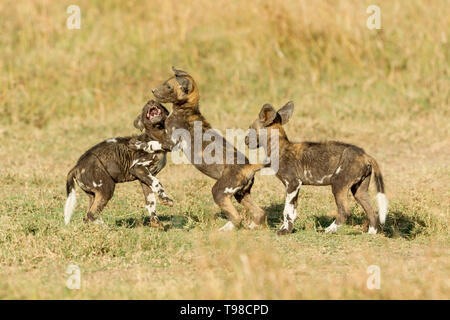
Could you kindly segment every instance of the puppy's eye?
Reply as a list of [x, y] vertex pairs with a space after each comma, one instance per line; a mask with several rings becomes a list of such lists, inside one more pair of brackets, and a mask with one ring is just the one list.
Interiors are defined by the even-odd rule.
[[168, 90], [169, 89], [171, 89], [173, 88], [169, 85], [167, 85]]

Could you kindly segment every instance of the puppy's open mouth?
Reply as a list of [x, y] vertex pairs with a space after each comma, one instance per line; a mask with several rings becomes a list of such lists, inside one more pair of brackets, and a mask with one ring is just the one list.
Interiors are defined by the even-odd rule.
[[146, 118], [149, 120], [156, 117], [161, 116], [162, 112], [162, 110], [157, 107], [150, 107], [147, 112], [146, 114]]

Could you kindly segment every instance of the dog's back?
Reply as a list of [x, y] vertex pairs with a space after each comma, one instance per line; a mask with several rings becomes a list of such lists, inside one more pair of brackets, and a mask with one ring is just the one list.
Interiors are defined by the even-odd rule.
[[[137, 150], [130, 148], [129, 142], [134, 137], [119, 137], [113, 138], [103, 141], [86, 151], [79, 159], [75, 167], [81, 168], [79, 175], [83, 174], [89, 166], [101, 167], [106, 170], [113, 180], [118, 183], [123, 182], [133, 181], [137, 178], [130, 174], [129, 170], [135, 163], [145, 163], [153, 175], [156, 175], [164, 166], [166, 162], [166, 152], [149, 153], [145, 151]], [[146, 142], [145, 135], [140, 135], [137, 140]], [[81, 176], [76, 179], [81, 178]]]

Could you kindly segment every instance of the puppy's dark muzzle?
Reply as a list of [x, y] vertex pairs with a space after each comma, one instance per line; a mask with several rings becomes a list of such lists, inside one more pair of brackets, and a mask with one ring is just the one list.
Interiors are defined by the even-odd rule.
[[153, 95], [158, 99], [160, 96], [158, 88], [155, 88], [151, 89]]
[[167, 100], [158, 88], [154, 88], [150, 91], [152, 91], [152, 93], [158, 102], [168, 102]]

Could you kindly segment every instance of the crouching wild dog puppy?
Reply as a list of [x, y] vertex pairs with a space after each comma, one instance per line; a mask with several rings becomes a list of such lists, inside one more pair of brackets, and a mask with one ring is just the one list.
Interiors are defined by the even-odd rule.
[[[232, 196], [252, 214], [252, 220], [249, 226], [251, 229], [266, 224], [266, 214], [251, 198], [250, 191], [254, 181], [255, 172], [262, 168], [263, 164], [250, 164], [246, 157], [219, 135], [199, 146], [194, 146], [195, 126], [197, 125], [202, 136], [212, 128], [199, 111], [199, 90], [193, 78], [187, 73], [172, 67], [174, 75], [152, 91], [158, 101], [164, 103], [173, 103], [173, 108], [165, 123], [167, 130], [167, 135], [173, 137], [174, 130], [181, 129], [189, 133], [189, 137], [181, 138], [182, 141], [173, 141], [174, 144], [180, 143], [186, 156], [195, 167], [205, 175], [217, 180], [212, 189], [213, 198], [216, 203], [226, 215], [229, 221], [219, 230], [230, 230], [241, 225], [242, 218], [232, 204]], [[219, 154], [214, 155], [222, 161], [206, 161], [204, 156], [206, 148], [217, 147], [220, 143], [220, 148], [214, 149], [228, 150]], [[237, 161], [238, 155], [242, 161]], [[232, 149], [231, 155], [227, 153]], [[233, 161], [228, 161], [230, 157]]]
[[156, 214], [156, 193], [163, 204], [172, 206], [173, 202], [166, 194], [161, 184], [155, 176], [163, 169], [166, 163], [165, 136], [164, 122], [168, 115], [168, 111], [160, 104], [152, 100], [144, 106], [142, 113], [138, 115], [134, 122], [134, 127], [146, 132], [138, 136], [128, 137], [119, 137], [106, 140], [96, 145], [84, 153], [79, 159], [74, 168], [69, 171], [66, 184], [67, 198], [64, 210], [65, 225], [69, 223], [76, 203], [75, 182], [89, 197], [90, 201], [85, 221], [103, 222], [99, 215], [113, 195], [116, 183], [139, 180], [145, 197], [146, 207], [150, 216], [150, 225], [162, 229], [163, 228]]
[[[347, 195], [349, 188], [355, 199], [362, 207], [368, 216], [369, 222], [369, 233], [374, 235], [377, 231], [377, 215], [370, 202], [368, 191], [371, 175], [373, 170], [377, 191], [377, 200], [379, 208], [378, 219], [384, 225], [387, 213], [387, 200], [385, 196], [383, 179], [377, 162], [362, 149], [353, 145], [335, 141], [323, 142], [308, 142], [294, 143], [290, 142], [282, 126], [287, 123], [293, 112], [294, 104], [290, 102], [276, 112], [270, 104], [263, 105], [258, 117], [250, 127], [256, 134], [256, 143], [253, 148], [259, 147], [261, 139], [268, 139], [266, 153], [270, 156], [273, 144], [271, 130], [278, 130], [279, 164], [279, 169], [276, 175], [286, 187], [286, 198], [284, 210], [284, 221], [277, 234], [286, 234], [292, 232], [294, 222], [297, 216], [296, 208], [298, 195], [301, 185], [327, 186], [331, 185], [338, 211], [338, 218], [324, 231], [329, 232], [336, 232], [339, 226], [343, 224], [349, 216], [350, 212], [347, 200]], [[247, 145], [250, 139], [246, 139]]]

